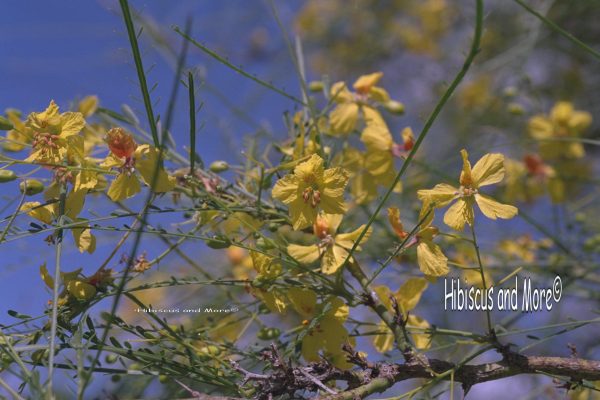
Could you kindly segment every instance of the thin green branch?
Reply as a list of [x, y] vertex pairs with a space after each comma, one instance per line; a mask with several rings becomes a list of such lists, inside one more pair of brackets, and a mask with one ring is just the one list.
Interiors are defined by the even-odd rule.
[[518, 4], [525, 9], [525, 10], [539, 19], [551, 29], [559, 34], [589, 54], [596, 59], [600, 61], [600, 53], [593, 49], [589, 46], [577, 38], [567, 31], [562, 28], [552, 21], [547, 18], [543, 15], [539, 13], [528, 5], [522, 0], [513, 0]]
[[130, 43], [138, 77], [148, 121], [155, 147], [159, 148], [161, 144], [155, 119], [146, 79], [145, 73], [136, 34], [127, 0], [119, 0]]
[[265, 81], [247, 72], [241, 68], [234, 65], [225, 58], [214, 51], [203, 45], [192, 38], [180, 29], [179, 27], [175, 26], [174, 31], [182, 36], [202, 51], [219, 62], [245, 77], [299, 104], [306, 106], [305, 102], [295, 96], [288, 93], [283, 90], [278, 88], [272, 84]]

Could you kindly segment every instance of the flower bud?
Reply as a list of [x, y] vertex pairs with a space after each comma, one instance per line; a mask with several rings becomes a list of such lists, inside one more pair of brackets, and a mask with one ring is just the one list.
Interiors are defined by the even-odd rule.
[[229, 168], [229, 164], [224, 161], [220, 160], [212, 163], [211, 163], [209, 167], [210, 171], [211, 171], [215, 173], [219, 173], [227, 171]]
[[384, 105], [385, 109], [389, 112], [393, 114], [400, 115], [404, 114], [405, 109], [403, 104], [400, 102], [393, 100], [388, 100]]
[[32, 196], [42, 192], [45, 189], [43, 184], [39, 180], [33, 179], [28, 179], [24, 181], [22, 181], [19, 185], [19, 186], [21, 193], [25, 193], [25, 195], [30, 196]]
[[524, 109], [521, 105], [517, 103], [512, 102], [508, 104], [507, 108], [508, 112], [514, 115], [523, 115], [525, 110]]
[[319, 92], [323, 91], [324, 87], [324, 85], [322, 81], [311, 81], [309, 84], [309, 90], [312, 92]]
[[0, 171], [0, 183], [3, 183], [12, 181], [16, 179], [17, 177], [14, 171], [5, 169], [1, 170]]

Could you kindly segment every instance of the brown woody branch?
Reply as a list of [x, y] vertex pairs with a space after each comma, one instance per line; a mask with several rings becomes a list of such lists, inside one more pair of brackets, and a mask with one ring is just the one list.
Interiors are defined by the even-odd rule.
[[[416, 378], [434, 378], [430, 371], [440, 374], [454, 370], [453, 380], [462, 383], [465, 393], [476, 384], [522, 374], [537, 374], [542, 373], [566, 377], [575, 382], [583, 380], [600, 380], [600, 361], [595, 361], [576, 358], [513, 355], [498, 362], [473, 365], [466, 365], [458, 366], [452, 362], [434, 359], [429, 360], [429, 367], [426, 368], [419, 364], [378, 364], [378, 374], [368, 377], [369, 371], [363, 373], [363, 385], [334, 395], [321, 397], [321, 399], [335, 400], [363, 398], [372, 393], [381, 393], [401, 381]], [[447, 374], [440, 379], [449, 380], [451, 375]]]

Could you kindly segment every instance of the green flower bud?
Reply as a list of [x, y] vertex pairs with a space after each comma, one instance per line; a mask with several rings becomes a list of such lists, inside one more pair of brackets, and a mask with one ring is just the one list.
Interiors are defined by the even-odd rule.
[[43, 183], [38, 180], [34, 179], [27, 179], [19, 184], [19, 186], [21, 193], [25, 193], [28, 196], [30, 196], [43, 192], [45, 188], [44, 187]]
[[516, 88], [513, 86], [509, 86], [505, 88], [503, 92], [504, 96], [508, 97], [512, 97], [516, 96], [517, 92], [517, 88]]
[[514, 115], [523, 115], [525, 111], [523, 107], [520, 104], [512, 102], [508, 104], [507, 108], [508, 112]]
[[106, 363], [111, 364], [115, 363], [118, 359], [118, 356], [115, 354], [108, 354], [105, 358]]
[[9, 182], [14, 180], [18, 177], [17, 176], [14, 171], [10, 170], [3, 169], [1, 170], [0, 171], [0, 183], [1, 183]]
[[218, 160], [220, 161], [215, 161], [209, 165], [210, 172], [211, 171], [215, 173], [219, 173], [227, 171], [229, 169], [229, 165], [226, 161]]
[[324, 87], [324, 85], [322, 81], [311, 81], [309, 84], [309, 90], [312, 92], [319, 92], [323, 91]]
[[385, 109], [389, 112], [393, 114], [400, 115], [404, 114], [405, 109], [403, 104], [400, 102], [393, 100], [388, 100], [384, 105]]
[[257, 334], [257, 337], [262, 340], [271, 340], [276, 339], [280, 336], [281, 332], [280, 329], [276, 328], [272, 328], [262, 327]]

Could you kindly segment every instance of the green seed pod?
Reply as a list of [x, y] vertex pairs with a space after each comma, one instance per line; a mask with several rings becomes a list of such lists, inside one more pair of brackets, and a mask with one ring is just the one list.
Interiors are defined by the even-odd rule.
[[160, 383], [165, 384], [169, 382], [169, 377], [166, 375], [159, 375], [159, 381]]
[[1, 169], [3, 170], [0, 170], [0, 183], [1, 183], [9, 182], [14, 180], [18, 177], [17, 176], [14, 171], [5, 169]]
[[30, 196], [43, 192], [45, 188], [44, 187], [43, 183], [38, 180], [34, 179], [28, 179], [22, 182], [21, 182], [19, 186], [21, 193], [25, 193], [28, 196]]
[[393, 100], [388, 100], [384, 105], [385, 109], [389, 112], [393, 114], [400, 115], [404, 114], [405, 109], [403, 104], [400, 102]]
[[13, 125], [7, 118], [0, 116], [0, 130], [11, 130], [15, 127]]
[[219, 173], [227, 171], [229, 169], [229, 165], [226, 161], [218, 160], [220, 161], [215, 161], [209, 165], [210, 172], [211, 171], [215, 173]]
[[276, 232], [279, 228], [279, 224], [273, 222], [268, 224], [268, 230], [271, 232]]
[[323, 91], [324, 87], [324, 85], [322, 81], [311, 81], [309, 84], [309, 90], [312, 92], [319, 92]]

